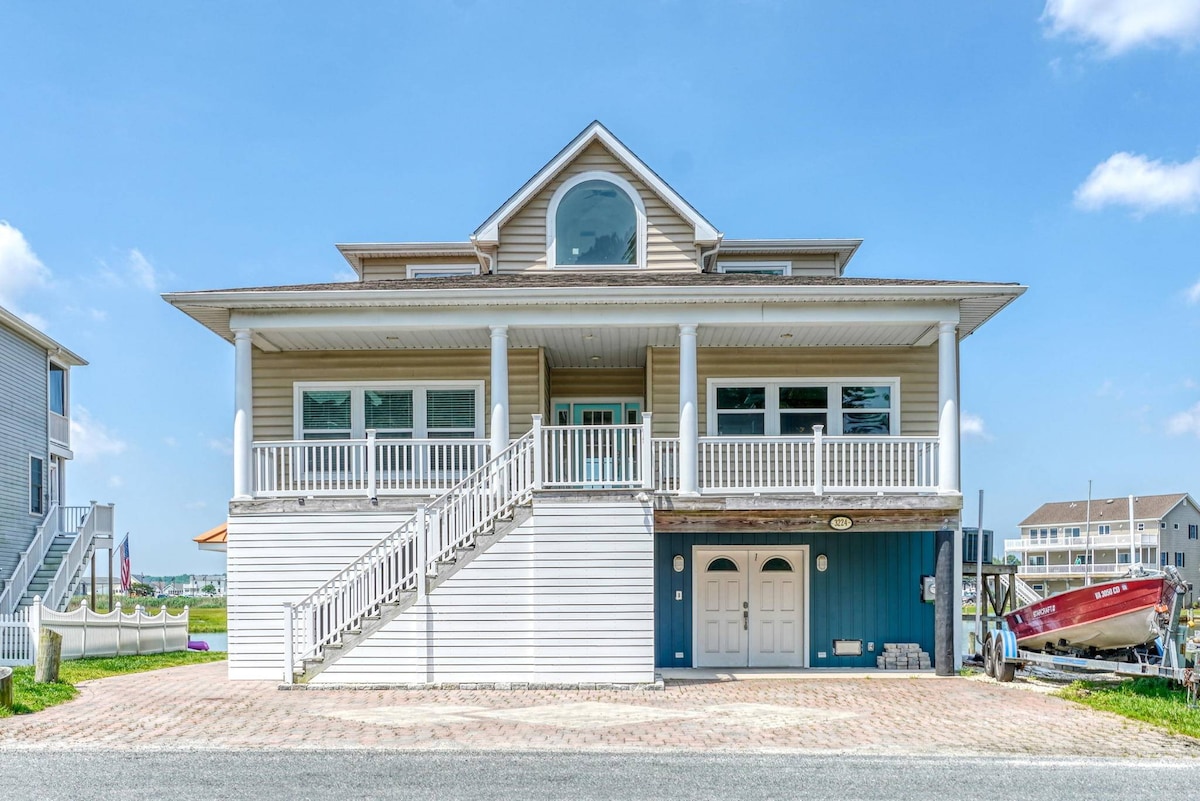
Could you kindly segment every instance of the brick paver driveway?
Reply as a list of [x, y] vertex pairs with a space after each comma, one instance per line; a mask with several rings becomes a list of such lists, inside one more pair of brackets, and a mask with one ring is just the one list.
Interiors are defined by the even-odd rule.
[[270, 682], [232, 682], [225, 680], [225, 663], [211, 663], [87, 682], [76, 701], [32, 715], [0, 719], [0, 748], [111, 748], [115, 745], [159, 749], [464, 749], [642, 751], [655, 749], [778, 752], [852, 752], [860, 754], [921, 754], [1200, 757], [1200, 741], [1168, 735], [1152, 728], [1016, 686], [965, 678], [828, 678], [723, 682], [669, 682], [666, 691], [518, 690], [514, 691], [356, 690], [280, 691]]

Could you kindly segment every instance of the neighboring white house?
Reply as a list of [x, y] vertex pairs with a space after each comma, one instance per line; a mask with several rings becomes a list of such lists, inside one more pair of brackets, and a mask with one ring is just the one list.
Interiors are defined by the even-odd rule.
[[0, 515], [0, 614], [7, 614], [41, 596], [51, 609], [64, 608], [97, 544], [111, 543], [112, 505], [71, 506], [66, 504], [67, 464], [72, 459], [70, 422], [71, 388], [70, 369], [88, 364], [85, 360], [7, 310], [0, 307]]
[[235, 346], [234, 495], [228, 515], [229, 673], [235, 679], [295, 678], [316, 683], [509, 682], [649, 682], [657, 668], [703, 666], [869, 667], [886, 641], [916, 642], [933, 651], [933, 605], [920, 600], [921, 576], [934, 573], [934, 531], [960, 528], [958, 385], [960, 343], [1025, 290], [1016, 284], [845, 277], [860, 239], [729, 239], [600, 124], [593, 122], [462, 241], [338, 245], [359, 281], [173, 293], [166, 300]]
[[1017, 575], [1041, 594], [1046, 595], [1123, 575], [1135, 564], [1153, 567], [1170, 565], [1179, 568], [1186, 579], [1195, 585], [1200, 578], [1200, 512], [1194, 499], [1186, 493], [1133, 497], [1132, 508], [1128, 497], [1092, 500], [1090, 506], [1086, 500], [1046, 503], [1020, 523], [1021, 538], [1005, 540], [1005, 555], [1015, 556], [1021, 565]]

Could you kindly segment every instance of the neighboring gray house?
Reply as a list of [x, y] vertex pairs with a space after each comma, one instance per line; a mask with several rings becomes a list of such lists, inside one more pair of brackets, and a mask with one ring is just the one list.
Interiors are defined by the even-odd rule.
[[88, 364], [85, 360], [0, 306], [0, 615], [32, 602], [34, 595], [43, 597], [51, 608], [64, 606], [96, 546], [111, 541], [112, 507], [95, 505], [76, 507], [66, 505], [66, 465], [73, 457], [70, 438], [71, 368]]
[[1123, 497], [1092, 500], [1090, 506], [1086, 500], [1045, 503], [1019, 524], [1022, 537], [1005, 541], [1005, 554], [1016, 556], [1021, 565], [1017, 575], [1044, 596], [1065, 590], [1119, 577], [1129, 571], [1134, 563], [1152, 568], [1169, 565], [1179, 568], [1186, 580], [1195, 585], [1200, 579], [1200, 511], [1195, 500], [1187, 493], [1170, 494], [1132, 497]]

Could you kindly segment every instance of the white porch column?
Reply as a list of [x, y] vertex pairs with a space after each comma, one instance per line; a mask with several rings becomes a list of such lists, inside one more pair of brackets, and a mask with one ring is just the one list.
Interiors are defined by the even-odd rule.
[[509, 393], [508, 370], [508, 343], [507, 326], [490, 326], [491, 336], [491, 399], [490, 436], [491, 454], [493, 458], [509, 445]]
[[953, 322], [940, 322], [938, 344], [939, 431], [939, 493], [950, 494], [959, 492], [959, 465], [960, 459], [959, 436], [958, 381], [958, 351], [956, 331], [957, 324]]
[[698, 409], [697, 386], [697, 326], [693, 324], [680, 324], [679, 373], [679, 395], [680, 399], [679, 418], [679, 445], [680, 495], [694, 495], [698, 493]]
[[251, 330], [237, 329], [235, 333], [235, 414], [233, 436], [233, 470], [235, 499], [251, 499], [251, 470], [253, 421], [252, 400], [252, 349]]

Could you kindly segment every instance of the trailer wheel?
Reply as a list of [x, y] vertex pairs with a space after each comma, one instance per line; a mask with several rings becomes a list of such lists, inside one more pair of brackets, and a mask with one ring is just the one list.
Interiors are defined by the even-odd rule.
[[994, 677], [998, 682], [1005, 683], [1014, 681], [1017, 665], [1013, 662], [1005, 661], [1002, 645], [997, 651], [993, 657], [994, 671]]
[[992, 639], [988, 638], [983, 642], [984, 670], [985, 674], [991, 677], [995, 678], [995, 663], [993, 643]]

